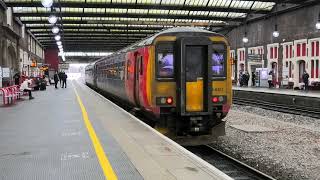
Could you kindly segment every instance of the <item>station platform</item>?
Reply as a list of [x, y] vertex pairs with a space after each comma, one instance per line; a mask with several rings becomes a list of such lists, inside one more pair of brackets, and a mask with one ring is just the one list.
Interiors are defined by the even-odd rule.
[[312, 97], [316, 97], [320, 98], [320, 90], [319, 92], [315, 91], [309, 91], [299, 90], [285, 89], [273, 88], [269, 88], [251, 87], [241, 87], [233, 86], [233, 90], [242, 91], [256, 92], [265, 93], [277, 94], [286, 95], [299, 96]]
[[64, 89], [60, 88], [56, 90], [52, 85], [45, 91], [34, 92], [35, 99], [20, 101], [13, 105], [0, 108], [0, 180], [59, 179], [73, 180], [126, 179], [130, 180], [149, 179], [155, 180], [160, 179], [181, 179], [186, 180], [193, 179], [232, 179], [217, 169], [137, 119], [133, 116], [79, 82], [69, 81], [68, 88]]

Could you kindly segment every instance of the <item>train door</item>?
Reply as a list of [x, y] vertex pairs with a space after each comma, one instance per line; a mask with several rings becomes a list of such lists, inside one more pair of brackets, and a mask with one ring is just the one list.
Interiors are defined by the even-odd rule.
[[208, 114], [212, 111], [211, 104], [212, 81], [211, 76], [212, 72], [210, 68], [211, 66], [212, 42], [208, 38], [200, 37], [185, 37], [187, 38], [182, 38], [177, 41], [178, 45], [177, 62], [177, 69], [178, 73], [177, 80], [177, 107], [180, 107], [180, 112], [182, 115], [186, 114]]
[[142, 72], [142, 56], [137, 53], [135, 55], [135, 70], [134, 77], [135, 75], [134, 80], [134, 99], [137, 106], [139, 106], [140, 105], [139, 98], [140, 80], [140, 75]]

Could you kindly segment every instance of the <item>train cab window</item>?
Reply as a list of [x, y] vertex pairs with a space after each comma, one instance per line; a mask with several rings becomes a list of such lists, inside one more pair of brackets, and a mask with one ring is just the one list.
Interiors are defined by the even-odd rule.
[[174, 76], [174, 59], [173, 48], [173, 44], [169, 43], [162, 43], [158, 45], [157, 46], [156, 56], [157, 66], [157, 77], [160, 78], [173, 78]]
[[212, 75], [215, 77], [225, 77], [226, 69], [226, 50], [226, 46], [223, 44], [215, 44], [213, 45], [212, 62]]

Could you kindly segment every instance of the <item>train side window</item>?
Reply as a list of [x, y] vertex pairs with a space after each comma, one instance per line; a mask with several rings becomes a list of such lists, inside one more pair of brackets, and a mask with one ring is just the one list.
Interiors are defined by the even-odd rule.
[[139, 67], [140, 75], [143, 75], [143, 57], [141, 56], [139, 56], [139, 61], [140, 69]]
[[174, 78], [174, 61], [173, 44], [171, 43], [162, 43], [157, 45], [156, 56], [156, 67], [157, 77], [160, 78]]
[[226, 65], [227, 47], [223, 44], [213, 44], [212, 62], [212, 75], [215, 77], [225, 77], [226, 75]]

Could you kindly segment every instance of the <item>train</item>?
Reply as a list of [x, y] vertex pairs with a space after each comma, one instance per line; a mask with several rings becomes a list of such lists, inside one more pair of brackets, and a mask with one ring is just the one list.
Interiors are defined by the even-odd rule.
[[127, 47], [102, 58], [86, 66], [85, 71], [85, 83], [90, 87], [116, 99], [136, 109], [152, 119], [152, 126], [162, 128], [178, 136], [190, 136], [209, 135], [216, 131], [223, 131], [225, 121], [223, 120], [229, 112], [232, 102], [232, 91], [230, 49], [228, 41], [223, 35], [213, 32], [198, 28], [190, 27], [177, 27], [162, 31]]

